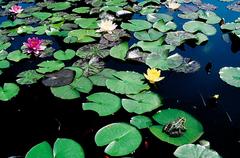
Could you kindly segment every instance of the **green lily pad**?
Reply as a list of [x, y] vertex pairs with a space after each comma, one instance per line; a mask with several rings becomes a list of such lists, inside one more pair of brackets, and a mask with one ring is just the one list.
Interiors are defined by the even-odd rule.
[[54, 145], [53, 152], [55, 158], [85, 158], [84, 150], [83, 150], [82, 146], [73, 140], [64, 138], [59, 138], [55, 141]]
[[10, 52], [7, 57], [8, 60], [18, 62], [23, 59], [29, 59], [30, 57], [30, 56], [26, 54], [21, 52], [20, 50], [15, 50], [17, 51]]
[[98, 28], [97, 22], [97, 18], [77, 18], [74, 22], [74, 23], [79, 25], [81, 28], [86, 29], [93, 29]]
[[125, 60], [126, 55], [127, 55], [128, 50], [129, 46], [128, 48], [128, 42], [124, 42], [116, 46], [111, 48], [110, 51], [110, 55], [113, 57], [118, 59]]
[[159, 13], [150, 13], [152, 14], [147, 14], [147, 20], [150, 22], [154, 23], [160, 20], [162, 20], [166, 23], [173, 20], [173, 17], [167, 14]]
[[177, 26], [174, 22], [170, 21], [166, 23], [162, 20], [160, 20], [158, 21], [153, 24], [153, 28], [155, 28], [160, 31], [162, 32], [166, 32], [171, 30], [175, 30], [177, 27]]
[[220, 78], [228, 84], [235, 87], [239, 88], [240, 86], [240, 67], [225, 67], [221, 68], [219, 72], [220, 76]]
[[142, 139], [142, 137], [139, 131], [134, 127], [128, 124], [124, 123], [112, 123], [102, 128], [96, 133], [95, 137], [95, 141], [97, 145], [98, 146], [102, 146], [109, 145], [105, 148], [104, 152], [110, 155], [111, 156], [122, 156], [127, 155], [133, 152], [140, 146]]
[[40, 67], [37, 69], [36, 70], [37, 72], [45, 74], [43, 73], [47, 73], [62, 69], [64, 67], [64, 63], [60, 61], [50, 60], [52, 61], [45, 61], [37, 65]]
[[116, 71], [112, 69], [105, 68], [104, 70], [96, 74], [89, 77], [89, 78], [92, 82], [94, 85], [101, 86], [106, 86], [106, 80], [109, 79], [114, 79], [114, 76], [113, 75]]
[[152, 68], [157, 68], [163, 70], [167, 70], [175, 68], [179, 66], [183, 63], [183, 57], [177, 53], [174, 54], [170, 56], [168, 56], [168, 52], [170, 51], [166, 50], [168, 51], [163, 51], [160, 53], [151, 53], [146, 59], [146, 64]]
[[132, 117], [130, 121], [130, 125], [131, 124], [139, 129], [150, 128], [148, 127], [152, 126], [152, 121], [149, 117], [141, 115], [137, 115], [137, 116]]
[[174, 46], [179, 46], [184, 43], [185, 43], [186, 40], [194, 39], [196, 38], [194, 34], [183, 31], [177, 31], [175, 32], [168, 32], [166, 37], [165, 39], [166, 43], [171, 45]]
[[69, 2], [54, 2], [52, 3], [48, 3], [47, 7], [48, 9], [52, 9], [54, 11], [58, 11], [65, 10], [71, 7], [71, 3]]
[[157, 40], [164, 35], [163, 34], [163, 33], [160, 32], [153, 29], [149, 29], [148, 31], [143, 31], [135, 32], [134, 35], [135, 38], [142, 41], [153, 41]]
[[130, 113], [142, 114], [148, 112], [150, 112], [156, 109], [161, 106], [162, 106], [162, 102], [160, 96], [156, 94], [151, 92], [145, 92], [134, 95], [129, 95], [127, 96], [131, 99], [122, 99], [122, 104], [124, 109]]
[[[200, 138], [203, 133], [203, 128], [200, 122], [194, 118], [194, 117], [187, 113], [183, 111], [176, 109], [169, 109], [165, 110], [162, 110], [156, 113], [153, 117], [153, 119], [159, 123], [161, 125], [155, 125], [150, 127], [150, 131], [158, 138], [161, 140], [174, 145], [179, 146], [185, 144], [193, 143], [194, 142]], [[164, 125], [165, 125], [179, 118], [183, 118], [182, 117], [186, 119], [185, 125], [186, 129], [182, 136], [176, 137], [172, 137], [167, 134], [163, 131]]]
[[87, 44], [89, 45], [85, 45], [79, 48], [76, 53], [77, 56], [83, 59], [92, 59], [90, 58], [95, 57], [104, 58], [108, 56], [110, 52], [104, 45], [98, 44]]
[[147, 21], [143, 20], [129, 20], [129, 23], [124, 23], [124, 21], [121, 25], [122, 28], [126, 30], [134, 32], [139, 31], [145, 30], [151, 28], [152, 26], [152, 24]]
[[65, 52], [61, 50], [58, 51], [54, 53], [54, 58], [58, 60], [71, 60], [75, 55], [75, 51], [71, 49], [67, 49]]
[[0, 60], [3, 60], [7, 58], [8, 54], [8, 52], [4, 50], [1, 50], [0, 53]]
[[198, 145], [192, 144], [185, 144], [187, 145], [183, 145], [179, 147], [175, 150], [174, 155], [175, 156], [178, 158], [222, 158], [218, 153], [214, 151], [203, 146], [196, 144]]
[[0, 100], [2, 101], [6, 101], [10, 100], [18, 94], [20, 89], [19, 88], [16, 84], [12, 83], [4, 83], [3, 87], [0, 87]]
[[79, 14], [88, 13], [90, 12], [90, 8], [88, 7], [79, 7], [72, 10], [72, 11]]
[[73, 87], [80, 92], [84, 93], [88, 93], [92, 90], [93, 86], [92, 82], [87, 78], [82, 76], [82, 77], [79, 78], [74, 80], [71, 84], [72, 88]]
[[183, 29], [188, 32], [192, 33], [196, 33], [194, 32], [200, 31], [205, 34], [209, 36], [215, 35], [217, 31], [216, 30], [213, 26], [200, 21], [191, 21], [187, 22], [183, 25]]
[[10, 67], [10, 62], [6, 60], [1, 60], [0, 63], [0, 69], [5, 69]]
[[208, 37], [204, 34], [202, 33], [198, 33], [195, 35], [197, 40], [199, 40], [195, 43], [198, 45], [202, 44], [204, 42], [208, 41]]
[[52, 14], [48, 12], [35, 12], [31, 14], [33, 15], [31, 16], [33, 16], [41, 20], [42, 21], [46, 20], [47, 19], [52, 16]]
[[149, 88], [148, 84], [144, 84], [144, 76], [141, 74], [135, 72], [127, 71], [120, 71], [115, 73], [112, 75], [116, 78], [112, 79], [108, 79], [106, 80], [106, 84], [107, 88], [116, 93], [125, 94], [136, 94], [144, 90], [150, 89]]
[[206, 23], [209, 24], [216, 24], [220, 22], [221, 20], [221, 18], [215, 13], [211, 11], [208, 11], [204, 12], [201, 10], [198, 11], [199, 17], [201, 19], [207, 20], [206, 21]]
[[17, 75], [18, 79], [16, 81], [17, 83], [23, 85], [27, 84], [31, 84], [38, 83], [36, 82], [44, 76], [42, 74], [38, 74], [35, 70], [29, 70], [27, 71], [22, 72]]
[[76, 90], [75, 89], [75, 88], [69, 85], [65, 85], [67, 86], [55, 87], [51, 87], [51, 91], [54, 96], [59, 98], [67, 100], [79, 98], [80, 97], [80, 93]]
[[[101, 35], [94, 30], [79, 29], [77, 30], [73, 30], [68, 33], [68, 37], [67, 38], [75, 38], [70, 40], [72, 40], [72, 43], [78, 42], [79, 43], [87, 43], [95, 41], [95, 38], [93, 37], [100, 37]], [[66, 38], [65, 38], [64, 42], [71, 43], [71, 41], [66, 41]]]
[[54, 158], [53, 155], [52, 149], [49, 143], [48, 143], [44, 141], [44, 142], [38, 144], [31, 148], [26, 155], [25, 158], [35, 158], [39, 157], [50, 158]]
[[89, 102], [85, 103], [83, 103], [83, 110], [92, 110], [96, 112], [101, 116], [106, 116], [111, 115], [118, 111], [121, 107], [121, 101], [119, 97], [110, 93], [100, 92], [99, 93], [95, 93], [87, 97], [87, 98]]
[[0, 51], [5, 50], [11, 46], [11, 43], [9, 42], [4, 43], [0, 42]]

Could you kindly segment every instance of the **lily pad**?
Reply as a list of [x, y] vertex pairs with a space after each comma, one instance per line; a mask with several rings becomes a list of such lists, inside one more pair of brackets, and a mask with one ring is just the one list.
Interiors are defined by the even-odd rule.
[[97, 22], [97, 18], [77, 18], [74, 22], [74, 23], [79, 25], [81, 28], [86, 29], [93, 29], [98, 28]]
[[203, 146], [196, 144], [198, 145], [192, 144], [185, 144], [187, 145], [183, 145], [179, 147], [175, 150], [174, 155], [178, 158], [222, 158], [218, 153], [214, 151]]
[[[158, 138], [161, 140], [174, 145], [178, 146], [195, 142], [196, 140], [200, 138], [203, 133], [203, 128], [200, 122], [194, 118], [194, 117], [187, 113], [183, 111], [176, 109], [166, 109], [168, 110], [163, 110], [156, 113], [153, 117], [153, 119], [159, 123], [161, 125], [155, 125], [150, 127], [150, 131]], [[185, 125], [186, 129], [182, 136], [176, 137], [172, 137], [163, 131], [164, 126], [169, 123], [179, 118], [183, 118], [182, 117], [186, 119]]]
[[104, 152], [110, 155], [111, 156], [122, 156], [127, 155], [133, 152], [140, 146], [142, 139], [142, 137], [139, 131], [134, 127], [128, 124], [124, 123], [112, 123], [102, 128], [96, 133], [95, 137], [95, 141], [97, 145], [98, 146], [102, 146], [109, 145], [105, 148]]
[[54, 158], [53, 156], [53, 152], [51, 147], [50, 144], [45, 141], [43, 142], [38, 144], [31, 148], [27, 153], [25, 157], [26, 158], [34, 158], [39, 157], [50, 158]]
[[106, 69], [102, 69], [104, 70], [96, 74], [89, 77], [89, 78], [92, 82], [94, 85], [101, 86], [106, 86], [106, 80], [112, 78], [110, 79], [114, 79], [114, 76], [113, 75], [116, 71], [112, 69], [104, 68]]
[[3, 87], [0, 87], [0, 100], [2, 101], [6, 101], [10, 100], [18, 94], [20, 89], [19, 88], [16, 84], [12, 83], [4, 83]]
[[211, 11], [208, 11], [204, 12], [201, 10], [197, 13], [199, 14], [199, 18], [202, 19], [206, 20], [206, 23], [211, 24], [216, 24], [220, 22], [221, 20], [221, 18], [215, 13]]
[[235, 87], [240, 88], [240, 67], [224, 67], [222, 68], [221, 68], [219, 72], [220, 76], [220, 78], [228, 84]]
[[108, 56], [110, 54], [110, 50], [106, 49], [106, 46], [99, 44], [87, 44], [89, 45], [85, 45], [79, 48], [76, 53], [77, 56], [83, 59], [90, 59], [94, 57], [104, 58]]
[[51, 91], [54, 96], [59, 98], [67, 100], [79, 98], [80, 97], [80, 93], [76, 90], [75, 89], [75, 88], [69, 85], [65, 85], [67, 86], [55, 87], [51, 87]]
[[152, 126], [152, 121], [149, 117], [141, 115], [137, 115], [137, 116], [132, 117], [130, 121], [130, 125], [131, 124], [139, 129], [150, 128], [148, 127]]
[[10, 67], [10, 62], [6, 60], [1, 60], [0, 63], [0, 69], [5, 69]]
[[28, 84], [26, 85], [31, 84], [37, 83], [37, 81], [43, 77], [43, 75], [38, 73], [34, 70], [30, 70], [22, 72], [17, 75], [18, 79], [16, 81], [17, 83], [23, 85]]
[[71, 7], [71, 3], [69, 2], [54, 2], [52, 3], [48, 3], [47, 7], [48, 9], [52, 9], [54, 11], [58, 11], [65, 10]]
[[27, 59], [31, 57], [30, 56], [26, 54], [21, 52], [20, 50], [15, 50], [17, 51], [10, 52], [7, 57], [8, 60], [18, 62], [23, 59]]
[[41, 20], [42, 21], [46, 20], [47, 19], [52, 16], [52, 14], [48, 12], [35, 12], [31, 14], [33, 15], [31, 16], [33, 16]]
[[174, 22], [170, 21], [166, 23], [162, 20], [160, 20], [158, 21], [153, 24], [153, 28], [155, 28], [160, 31], [162, 32], [166, 32], [171, 30], [175, 30], [177, 27], [177, 26]]
[[179, 46], [185, 42], [187, 40], [194, 39], [196, 38], [194, 34], [183, 31], [177, 31], [175, 32], [168, 32], [166, 37], [165, 39], [166, 43], [171, 45], [174, 46]]
[[36, 70], [37, 72], [45, 74], [43, 73], [46, 73], [51, 72], [62, 69], [64, 67], [64, 63], [60, 61], [51, 60], [49, 61], [45, 61], [37, 65], [40, 67], [37, 69]]
[[106, 80], [106, 84], [107, 88], [116, 93], [125, 94], [136, 94], [144, 90], [150, 89], [149, 88], [148, 84], [144, 84], [144, 76], [141, 74], [135, 72], [127, 71], [120, 71], [115, 73], [112, 75], [116, 78], [112, 79], [108, 79]]
[[193, 33], [198, 32], [196, 31], [200, 31], [205, 34], [209, 36], [211, 36], [215, 34], [216, 34], [217, 31], [216, 30], [213, 26], [210, 25], [200, 21], [188, 21], [190, 22], [186, 22], [183, 26], [183, 29], [188, 32]]
[[162, 106], [162, 102], [160, 96], [156, 94], [151, 92], [145, 92], [134, 95], [129, 95], [127, 96], [131, 99], [122, 99], [122, 104], [124, 109], [130, 113], [142, 114], [148, 112], [152, 111], [156, 109], [161, 106]]
[[71, 49], [67, 49], [65, 52], [61, 50], [58, 51], [54, 53], [54, 58], [58, 60], [71, 60], [75, 55], [75, 51]]
[[72, 70], [66, 69], [62, 69], [64, 70], [61, 70], [57, 72], [45, 75], [46, 78], [42, 80], [42, 82], [45, 86], [52, 87], [58, 87], [67, 85], [71, 83], [72, 83], [72, 82], [74, 78], [74, 72]]
[[125, 60], [126, 54], [127, 56], [128, 48], [128, 42], [124, 42], [116, 46], [111, 48], [110, 51], [110, 55], [115, 58], [123, 60]]
[[143, 31], [135, 32], [134, 35], [135, 38], [142, 41], [153, 41], [157, 40], [164, 35], [163, 34], [163, 33], [160, 32], [153, 29], [149, 29], [148, 31]]
[[147, 21], [143, 20], [129, 20], [129, 23], [124, 23], [124, 21], [121, 25], [122, 28], [126, 30], [134, 32], [139, 31], [145, 30], [151, 28], [152, 26], [152, 24]]
[[195, 72], [199, 70], [201, 66], [200, 65], [197, 61], [192, 60], [189, 58], [184, 58], [183, 63], [179, 66], [175, 68], [173, 68], [174, 71], [179, 72], [187, 73], [191, 73]]
[[157, 13], [150, 13], [152, 14], [147, 14], [147, 20], [150, 22], [154, 23], [160, 20], [162, 20], [166, 23], [174, 19], [173, 18], [173, 17], [167, 14]]
[[[76, 30], [73, 30], [68, 33], [68, 37], [67, 36], [64, 40], [64, 42], [68, 43], [76, 43], [74, 42], [83, 43], [87, 43], [95, 41], [95, 38], [93, 37], [100, 37], [101, 35], [94, 30], [80, 29]], [[71, 39], [67, 39], [69, 38], [73, 38], [73, 39], [69, 40]], [[75, 41], [74, 37], [75, 38], [77, 39]], [[72, 40], [72, 42], [70, 41]]]
[[95, 93], [87, 97], [87, 98], [89, 102], [85, 103], [83, 103], [83, 110], [92, 110], [96, 112], [101, 116], [106, 116], [111, 115], [118, 111], [121, 107], [121, 101], [119, 97], [110, 93], [100, 92], [99, 93]]
[[90, 8], [88, 7], [79, 7], [72, 10], [72, 11], [79, 14], [88, 13], [90, 12]]

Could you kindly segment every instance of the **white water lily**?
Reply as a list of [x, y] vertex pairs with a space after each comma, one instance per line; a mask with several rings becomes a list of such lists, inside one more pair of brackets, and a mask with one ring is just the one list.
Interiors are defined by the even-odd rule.
[[174, 0], [167, 0], [167, 2], [166, 6], [169, 8], [174, 10], [178, 9], [181, 5], [182, 4], [178, 3]]
[[108, 20], [101, 20], [101, 23], [97, 25], [101, 28], [96, 31], [99, 32], [108, 32], [109, 34], [113, 33], [111, 32], [116, 29], [117, 25], [112, 22], [114, 21]]

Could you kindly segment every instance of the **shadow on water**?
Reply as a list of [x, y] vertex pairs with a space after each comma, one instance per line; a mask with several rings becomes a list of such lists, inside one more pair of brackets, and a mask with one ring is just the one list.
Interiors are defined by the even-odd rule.
[[[240, 140], [240, 106], [238, 105], [240, 93], [240, 89], [232, 87], [224, 83], [219, 77], [219, 69], [225, 66], [239, 66], [240, 60], [240, 53], [239, 42], [234, 37], [230, 36], [231, 42], [227, 44], [222, 38], [222, 32], [219, 25], [214, 25], [217, 29], [217, 35], [209, 37], [208, 42], [200, 46], [193, 46], [190, 44], [186, 44], [174, 50], [184, 56], [200, 62], [201, 68], [198, 72], [190, 74], [177, 73], [173, 72], [164, 72], [165, 79], [152, 88], [154, 92], [160, 94], [164, 99], [165, 108], [169, 107], [182, 109], [190, 113], [203, 123], [205, 133], [202, 138], [211, 141], [211, 147], [217, 151], [225, 158], [239, 157], [239, 153], [237, 149], [240, 149], [238, 141]], [[94, 135], [98, 129], [112, 122], [128, 122], [133, 115], [121, 110], [113, 116], [100, 118], [96, 113], [87, 111], [82, 112], [81, 104], [86, 96], [83, 94], [79, 100], [66, 101], [56, 98], [50, 93], [50, 89], [39, 84], [29, 86], [21, 86], [21, 93], [10, 102], [0, 103], [0, 120], [1, 130], [0, 141], [1, 147], [0, 154], [3, 158], [15, 155], [24, 156], [27, 151], [34, 145], [42, 141], [46, 140], [52, 144], [56, 138], [61, 137], [71, 138], [82, 144], [86, 154], [86, 158], [104, 158], [103, 148], [96, 147], [94, 140]], [[140, 147], [134, 154], [134, 158], [172, 158], [172, 154], [176, 147], [160, 141], [150, 134], [149, 130], [143, 130], [143, 142]], [[132, 70], [142, 73], [147, 70], [147, 66], [143, 64], [132, 62], [127, 63], [117, 60], [106, 58], [106, 67], [113, 68], [117, 70]], [[0, 76], [1, 86], [5, 81], [14, 82], [17, 74], [27, 67], [33, 68], [31, 61], [24, 61], [9, 69], [4, 76]], [[240, 15], [225, 9], [226, 3], [219, 2], [218, 0], [207, 0], [206, 2], [213, 3], [219, 7], [216, 12], [220, 17], [224, 17], [226, 22], [232, 21]], [[15, 37], [13, 41], [10, 51], [20, 48], [23, 42], [33, 35]], [[159, 12], [167, 12], [173, 15], [179, 29], [186, 21], [176, 17], [178, 12], [172, 12], [162, 8]], [[53, 40], [55, 49], [63, 48], [61, 44], [57, 44], [58, 39], [41, 35], [41, 38]], [[220, 94], [220, 98], [215, 100], [211, 97], [216, 94]], [[106, 89], [98, 87], [93, 91], [106, 91]], [[145, 18], [144, 16], [134, 15], [134, 18]], [[137, 41], [132, 38], [129, 43], [132, 44]], [[6, 17], [0, 19], [3, 22]], [[39, 63], [40, 61], [33, 61]]]

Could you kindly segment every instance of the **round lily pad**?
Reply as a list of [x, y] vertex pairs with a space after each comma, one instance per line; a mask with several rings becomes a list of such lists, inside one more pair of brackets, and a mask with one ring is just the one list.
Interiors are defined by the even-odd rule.
[[217, 31], [216, 30], [213, 26], [200, 21], [188, 21], [190, 22], [186, 22], [183, 26], [183, 29], [188, 32], [193, 33], [198, 32], [196, 31], [200, 31], [205, 34], [209, 36], [214, 35], [215, 35]]
[[152, 126], [152, 121], [149, 117], [141, 115], [137, 115], [137, 116], [132, 117], [130, 121], [130, 125], [131, 124], [139, 129], [142, 129], [147, 128], [151, 126]]
[[131, 113], [143, 114], [144, 113], [149, 112], [163, 105], [162, 104], [159, 94], [158, 96], [157, 94], [150, 92], [144, 92], [134, 95], [129, 95], [127, 96], [131, 99], [122, 99], [122, 104], [124, 109]]
[[32, 84], [37, 83], [37, 81], [43, 77], [43, 75], [38, 73], [34, 70], [30, 70], [22, 72], [17, 75], [18, 79], [16, 81], [17, 83], [23, 85], [28, 84]]
[[110, 155], [111, 156], [122, 156], [127, 155], [133, 152], [140, 146], [142, 139], [142, 137], [139, 131], [134, 127], [128, 124], [124, 123], [112, 123], [102, 128], [96, 133], [95, 137], [95, 141], [98, 147], [99, 146], [103, 146], [107, 145], [107, 146], [104, 151], [106, 153]]
[[147, 21], [143, 20], [129, 20], [129, 23], [124, 23], [124, 21], [121, 25], [122, 28], [126, 30], [134, 32], [139, 31], [145, 30], [151, 28], [152, 26], [152, 24]]
[[58, 51], [54, 53], [54, 58], [58, 59], [59, 60], [71, 60], [75, 55], [75, 51], [71, 49], [67, 49], [65, 52], [61, 50]]
[[19, 88], [16, 84], [12, 83], [4, 83], [3, 87], [0, 87], [0, 100], [2, 101], [6, 101], [10, 100], [18, 94], [20, 89]]
[[110, 115], [118, 111], [121, 107], [121, 101], [119, 97], [110, 93], [100, 92], [99, 93], [95, 93], [87, 97], [87, 98], [89, 102], [85, 103], [83, 103], [83, 110], [91, 110], [95, 111], [101, 116], [105, 116]]
[[[200, 138], [203, 133], [203, 128], [200, 122], [194, 118], [194, 117], [187, 113], [181, 110], [175, 109], [166, 109], [168, 110], [164, 110], [157, 112], [158, 113], [154, 114], [153, 119], [159, 123], [161, 125], [155, 125], [150, 127], [150, 131], [158, 138], [161, 140], [174, 145], [179, 146], [185, 144], [193, 143], [194, 142]], [[186, 120], [185, 124], [184, 125], [186, 129], [182, 136], [176, 137], [172, 137], [163, 131], [164, 126], [179, 118], [185, 118]]]
[[225, 67], [221, 68], [219, 72], [220, 76], [220, 78], [228, 84], [235, 87], [239, 88], [240, 86], [240, 67]]

